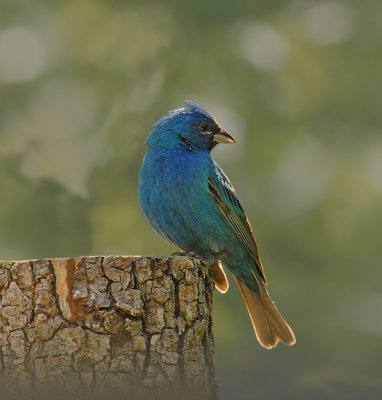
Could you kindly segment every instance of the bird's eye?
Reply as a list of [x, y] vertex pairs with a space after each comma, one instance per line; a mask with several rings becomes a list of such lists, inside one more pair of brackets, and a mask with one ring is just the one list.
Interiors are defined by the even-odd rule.
[[204, 123], [203, 123], [199, 125], [200, 130], [203, 132], [205, 132], [209, 130], [209, 128], [208, 124]]

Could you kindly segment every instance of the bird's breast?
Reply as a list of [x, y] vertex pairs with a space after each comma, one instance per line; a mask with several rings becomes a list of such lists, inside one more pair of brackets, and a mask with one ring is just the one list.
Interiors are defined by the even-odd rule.
[[208, 191], [209, 160], [209, 155], [206, 156], [183, 151], [156, 151], [152, 149], [147, 152], [141, 171], [139, 192], [141, 208], [155, 230], [171, 242], [186, 250], [196, 252], [207, 256], [212, 253], [220, 251], [221, 246], [214, 243], [215, 239], [222, 236], [216, 231], [220, 225], [216, 220], [219, 216], [220, 212]]

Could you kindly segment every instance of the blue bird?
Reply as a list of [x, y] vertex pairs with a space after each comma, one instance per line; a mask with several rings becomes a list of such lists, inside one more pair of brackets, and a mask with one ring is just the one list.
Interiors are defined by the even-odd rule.
[[226, 267], [232, 272], [244, 298], [259, 343], [266, 348], [275, 347], [280, 340], [291, 346], [295, 341], [295, 337], [291, 329], [279, 312], [265, 289], [266, 281], [262, 264], [259, 257], [258, 247], [249, 222], [233, 187], [224, 172], [210, 157], [211, 150], [219, 143], [236, 143], [231, 135], [222, 129], [214, 117], [198, 104], [186, 100], [186, 107], [171, 111], [155, 123], [145, 142], [149, 146], [140, 171], [139, 192], [139, 199], [141, 210], [155, 231], [180, 250], [194, 253], [201, 257], [215, 261], [211, 267], [212, 277], [217, 288], [224, 293], [229, 287], [222, 265]]

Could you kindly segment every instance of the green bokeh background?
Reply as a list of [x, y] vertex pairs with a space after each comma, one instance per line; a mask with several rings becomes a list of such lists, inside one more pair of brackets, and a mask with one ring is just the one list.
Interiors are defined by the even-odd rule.
[[120, 1], [82, 0], [52, 1], [2, 0], [0, 7], [0, 259], [119, 254], [167, 255], [174, 250], [154, 234], [140, 213], [137, 198], [138, 173], [145, 149], [143, 142], [153, 123], [169, 110], [181, 106], [186, 98], [204, 104], [237, 140], [237, 145], [218, 147], [213, 155], [230, 177], [254, 227], [272, 296], [296, 333], [297, 343], [292, 349], [282, 345], [269, 352], [257, 345], [243, 302], [232, 280], [230, 290], [225, 296], [216, 293], [214, 308], [217, 377], [220, 399], [382, 399], [382, 220], [382, 29], [380, 0], [307, 1], [303, 0], [243, 1]]

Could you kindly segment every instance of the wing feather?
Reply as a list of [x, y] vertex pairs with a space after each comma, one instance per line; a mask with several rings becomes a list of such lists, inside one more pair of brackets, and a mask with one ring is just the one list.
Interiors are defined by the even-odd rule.
[[265, 284], [266, 280], [261, 262], [259, 258], [257, 244], [250, 225], [245, 213], [239, 201], [236, 196], [235, 190], [226, 176], [220, 168], [215, 164], [215, 172], [209, 176], [208, 183], [209, 191], [216, 201], [224, 215], [243, 244], [256, 263], [260, 276]]

